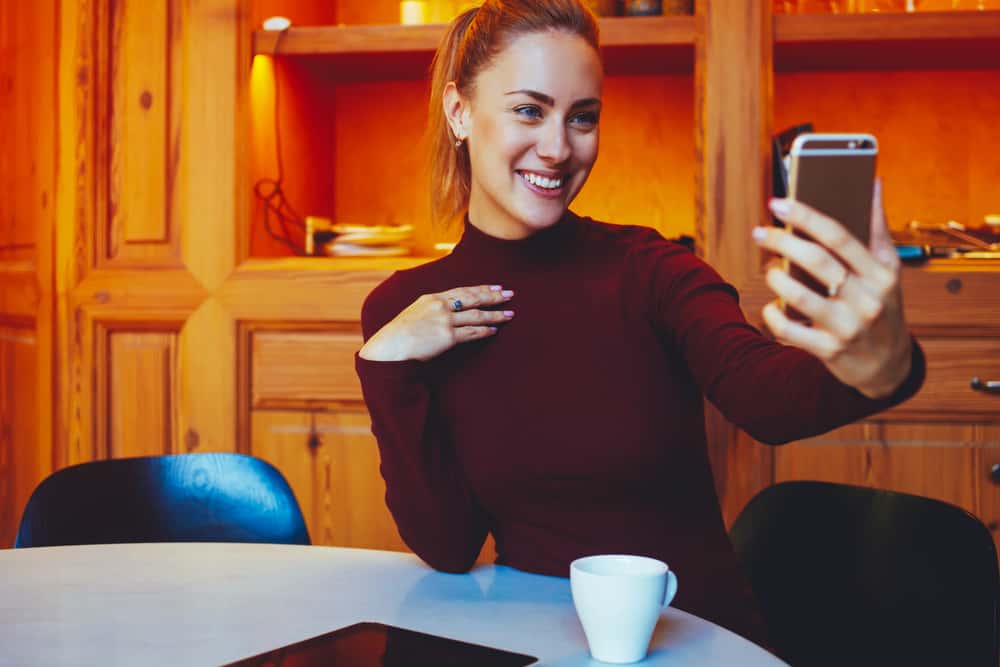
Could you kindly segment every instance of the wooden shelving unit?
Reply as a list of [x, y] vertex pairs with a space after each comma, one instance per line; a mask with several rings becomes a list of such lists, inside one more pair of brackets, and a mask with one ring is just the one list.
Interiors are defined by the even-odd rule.
[[[280, 55], [314, 60], [327, 69], [331, 77], [340, 80], [375, 80], [424, 78], [434, 52], [445, 31], [444, 24], [414, 26], [386, 25], [329, 26], [292, 28], [284, 33], [258, 31], [254, 33], [253, 55]], [[675, 72], [693, 73], [695, 28], [695, 18], [689, 17], [674, 17], [603, 18], [600, 22], [604, 60], [608, 72], [614, 74], [648, 74]]]
[[1000, 67], [1000, 11], [984, 12], [954, 12], [899, 14], [781, 15], [774, 17], [775, 71], [930, 69], [979, 69]]

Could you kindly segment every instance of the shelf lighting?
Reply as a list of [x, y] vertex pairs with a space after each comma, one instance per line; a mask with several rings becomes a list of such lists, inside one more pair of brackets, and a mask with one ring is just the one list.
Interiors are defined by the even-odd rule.
[[290, 19], [280, 16], [274, 16], [265, 20], [262, 25], [263, 29], [267, 31], [282, 31], [288, 29], [291, 25]]

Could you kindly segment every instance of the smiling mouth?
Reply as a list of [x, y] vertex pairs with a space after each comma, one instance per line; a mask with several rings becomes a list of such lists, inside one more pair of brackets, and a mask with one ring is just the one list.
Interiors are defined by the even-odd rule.
[[566, 179], [564, 176], [554, 177], [550, 177], [528, 171], [517, 171], [520, 178], [528, 185], [530, 189], [546, 194], [555, 194], [562, 190]]

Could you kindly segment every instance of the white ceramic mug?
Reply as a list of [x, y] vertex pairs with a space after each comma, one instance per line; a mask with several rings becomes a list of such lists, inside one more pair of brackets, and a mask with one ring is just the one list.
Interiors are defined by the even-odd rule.
[[671, 602], [677, 591], [677, 578], [664, 562], [648, 557], [629, 555], [595, 555], [574, 560], [570, 566], [570, 580], [572, 597], [593, 658], [599, 661], [620, 664], [637, 662], [645, 658], [651, 638], [662, 609]]

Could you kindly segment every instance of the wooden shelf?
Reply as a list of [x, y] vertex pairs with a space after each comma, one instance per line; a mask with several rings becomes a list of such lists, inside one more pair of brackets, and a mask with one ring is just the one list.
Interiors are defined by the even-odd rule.
[[1000, 11], [979, 12], [953, 12], [902, 14], [776, 15], [774, 31], [776, 71], [934, 69], [1000, 69]]
[[[445, 31], [443, 24], [413, 26], [383, 25], [332, 26], [292, 28], [284, 33], [257, 31], [253, 37], [253, 55], [280, 55], [313, 61], [334, 79], [344, 81], [361, 80], [418, 79], [426, 77], [435, 50]], [[695, 21], [691, 16], [666, 17], [600, 18], [603, 55], [607, 72], [614, 74], [693, 73]]]

